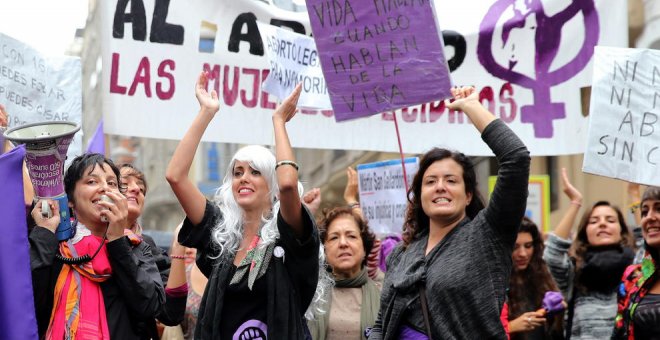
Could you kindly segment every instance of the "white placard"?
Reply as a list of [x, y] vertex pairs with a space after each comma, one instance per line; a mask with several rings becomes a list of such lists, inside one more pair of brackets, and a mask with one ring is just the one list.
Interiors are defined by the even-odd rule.
[[597, 47], [594, 68], [594, 77], [591, 98], [588, 145], [583, 164], [583, 171], [590, 173], [647, 185], [660, 186], [660, 178], [658, 174], [660, 159], [660, 50]]
[[[364, 216], [368, 221], [370, 227], [377, 235], [401, 234], [408, 203], [406, 196], [406, 189], [403, 178], [403, 171], [400, 159], [357, 165], [360, 203]], [[405, 158], [405, 164], [408, 186], [419, 168], [419, 158]]]
[[298, 83], [302, 83], [302, 91], [298, 103], [300, 107], [324, 109], [331, 109], [327, 86], [324, 79], [318, 54], [314, 40], [310, 37], [292, 32], [275, 26], [259, 23], [259, 28], [270, 67], [270, 73], [261, 86], [265, 91], [281, 99], [286, 98], [293, 90]]
[[[8, 36], [0, 33], [0, 103], [5, 106], [9, 116], [8, 129], [31, 123], [50, 121], [67, 121], [81, 124], [82, 109], [81, 74], [81, 67], [80, 58], [67, 56], [55, 57], [44, 56], [32, 47]], [[69, 160], [82, 152], [82, 129], [75, 136], [68, 150]]]
[[[199, 109], [194, 93], [194, 83], [201, 70], [210, 71], [210, 86], [219, 92], [221, 109], [203, 137], [204, 141], [256, 144], [271, 144], [273, 140], [271, 116], [276, 100], [260, 86], [270, 70], [257, 22], [284, 26], [307, 35], [311, 33], [307, 10], [296, 2], [288, 8], [281, 8], [280, 2], [248, 0], [220, 1], [203, 0], [167, 1], [143, 0], [144, 9], [129, 2], [100, 2], [102, 27], [104, 115], [106, 133], [157, 138], [181, 139]], [[517, 133], [535, 156], [582, 153], [586, 145], [587, 118], [582, 115], [580, 89], [590, 85], [593, 45], [627, 46], [627, 0], [545, 0], [538, 6], [519, 1], [504, 0], [446, 1], [435, 0], [436, 13], [445, 41], [445, 49], [454, 85], [476, 85], [483, 104]], [[293, 147], [399, 152], [392, 112], [336, 124], [331, 110], [302, 110], [287, 126]], [[469, 155], [493, 155], [464, 114], [447, 109], [443, 102], [432, 102], [396, 111], [404, 153], [421, 153], [435, 146], [457, 149]], [[366, 38], [366, 32], [349, 32], [353, 40]], [[208, 25], [216, 28], [208, 38]], [[199, 52], [203, 42], [207, 52]]]

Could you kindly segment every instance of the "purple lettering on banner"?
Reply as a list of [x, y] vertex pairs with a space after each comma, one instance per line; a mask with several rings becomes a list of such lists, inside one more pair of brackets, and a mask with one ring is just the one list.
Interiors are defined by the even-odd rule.
[[[521, 122], [534, 125], [535, 138], [553, 138], [553, 120], [566, 118], [564, 102], [553, 102], [550, 95], [551, 88], [568, 80], [577, 74], [590, 62], [599, 39], [599, 17], [593, 0], [574, 0], [563, 10], [551, 16], [546, 15], [541, 0], [526, 1], [526, 10], [521, 10], [515, 7], [521, 3], [514, 0], [498, 0], [492, 5], [481, 23], [477, 51], [480, 63], [494, 76], [529, 89], [533, 92], [534, 104], [521, 106]], [[527, 18], [532, 16], [536, 19], [534, 36], [535, 52], [534, 62], [535, 74], [534, 79], [513, 70], [517, 62], [514, 58], [509, 60], [509, 65], [502, 66], [495, 60], [493, 39], [498, 21], [504, 14], [512, 13], [508, 9], [512, 9], [513, 17], [505, 21], [502, 28], [502, 40], [505, 45], [513, 29], [525, 27]], [[562, 37], [561, 33], [564, 25], [579, 14], [583, 17], [585, 34], [582, 46], [573, 59], [555, 70], [549, 70], [557, 54]], [[564, 37], [569, 40], [576, 37]]]
[[428, 0], [391, 1], [385, 0], [361, 1], [351, 0], [308, 0], [306, 3], [314, 36], [320, 57], [324, 76], [327, 83], [331, 102], [337, 122], [366, 116], [418, 104], [449, 98], [451, 82], [432, 3]]

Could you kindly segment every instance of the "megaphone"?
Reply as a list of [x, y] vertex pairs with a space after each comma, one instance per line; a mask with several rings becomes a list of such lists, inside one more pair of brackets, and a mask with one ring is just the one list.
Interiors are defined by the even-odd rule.
[[[60, 223], [57, 228], [56, 235], [59, 241], [67, 240], [72, 237], [75, 231], [71, 226], [68, 202], [63, 183], [64, 171], [64, 163], [69, 146], [76, 132], [80, 130], [80, 126], [72, 122], [58, 121], [49, 121], [20, 126], [7, 130], [4, 134], [5, 138], [17, 144], [25, 144], [26, 150], [26, 162], [32, 183], [35, 190], [36, 199], [52, 199], [59, 202]], [[45, 200], [42, 203], [42, 215], [49, 218], [53, 216], [48, 204]]]

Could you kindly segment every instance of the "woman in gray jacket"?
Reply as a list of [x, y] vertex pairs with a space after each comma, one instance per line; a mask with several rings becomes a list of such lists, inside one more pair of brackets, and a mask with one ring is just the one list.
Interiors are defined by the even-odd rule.
[[525, 145], [502, 121], [498, 120], [480, 104], [477, 92], [471, 86], [453, 90], [455, 101], [448, 104], [448, 108], [465, 112], [500, 162], [497, 183], [486, 209], [477, 191], [475, 170], [470, 159], [461, 153], [444, 149], [434, 148], [422, 157], [419, 168], [408, 194], [409, 201], [402, 245], [398, 246], [388, 258], [388, 269], [383, 287], [379, 317], [369, 339], [466, 339], [494, 338], [507, 339], [499, 317], [504, 301], [512, 267], [511, 255], [526, 204], [530, 157]]

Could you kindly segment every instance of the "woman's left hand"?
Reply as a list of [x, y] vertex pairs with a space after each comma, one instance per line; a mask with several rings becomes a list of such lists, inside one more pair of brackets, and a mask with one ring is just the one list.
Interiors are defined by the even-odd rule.
[[125, 196], [118, 192], [112, 191], [106, 191], [105, 194], [114, 202], [99, 201], [99, 205], [103, 206], [106, 209], [101, 212], [101, 216], [106, 216], [108, 223], [107, 237], [108, 241], [113, 241], [124, 236], [124, 229], [130, 228], [130, 224], [128, 220], [128, 215], [127, 200]]
[[281, 104], [275, 111], [273, 114], [273, 120], [281, 121], [285, 123], [289, 121], [297, 112], [297, 105], [302, 89], [302, 85], [300, 82], [293, 91]]

